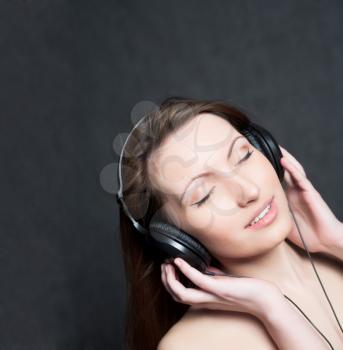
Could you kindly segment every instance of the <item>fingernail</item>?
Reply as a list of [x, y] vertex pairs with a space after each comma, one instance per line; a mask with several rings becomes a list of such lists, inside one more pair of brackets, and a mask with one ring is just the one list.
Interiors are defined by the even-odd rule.
[[177, 266], [180, 266], [181, 264], [181, 259], [177, 258], [176, 259], [175, 257], [174, 262]]
[[216, 276], [214, 275], [216, 274], [210, 271], [205, 271], [204, 274], [212, 276]]

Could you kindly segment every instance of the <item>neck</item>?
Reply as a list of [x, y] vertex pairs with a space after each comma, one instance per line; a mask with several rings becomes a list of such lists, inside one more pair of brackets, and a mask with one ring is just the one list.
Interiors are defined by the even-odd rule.
[[241, 276], [252, 277], [266, 280], [275, 283], [282, 291], [289, 290], [299, 290], [304, 288], [306, 283], [312, 279], [314, 271], [310, 267], [305, 257], [301, 256], [290, 243], [285, 240], [283, 240], [274, 248], [265, 253], [252, 257], [239, 259], [221, 260], [224, 271], [230, 274]]

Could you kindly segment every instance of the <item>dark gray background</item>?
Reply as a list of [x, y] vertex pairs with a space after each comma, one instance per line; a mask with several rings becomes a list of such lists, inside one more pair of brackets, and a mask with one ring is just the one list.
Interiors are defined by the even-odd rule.
[[255, 120], [269, 129], [277, 140], [303, 164], [308, 176], [337, 216], [342, 220], [342, 119], [343, 1], [178, 1], [120, 1], [4, 0], [0, 2], [1, 88], [1, 171], [0, 314], [0, 350], [47, 349], [121, 349], [125, 295], [123, 267], [119, 251], [117, 207], [114, 197], [101, 188], [99, 176], [105, 166], [118, 159], [111, 146], [116, 135], [131, 128], [130, 114], [133, 107], [143, 99], [158, 102], [170, 95], [232, 100], [253, 113]]

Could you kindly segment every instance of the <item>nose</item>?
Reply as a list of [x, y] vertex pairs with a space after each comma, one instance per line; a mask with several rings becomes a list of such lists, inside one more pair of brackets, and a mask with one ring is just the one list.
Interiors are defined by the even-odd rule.
[[245, 177], [241, 176], [237, 176], [234, 180], [235, 182], [235, 186], [237, 189], [236, 193], [236, 197], [237, 205], [241, 207], [244, 207], [255, 201], [259, 198], [260, 194], [260, 187], [250, 179], [248, 179]]

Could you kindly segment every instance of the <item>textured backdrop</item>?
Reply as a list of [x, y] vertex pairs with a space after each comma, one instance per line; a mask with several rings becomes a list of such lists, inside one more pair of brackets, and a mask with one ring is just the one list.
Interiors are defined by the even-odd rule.
[[118, 159], [112, 145], [115, 135], [131, 130], [130, 114], [134, 106], [142, 100], [159, 101], [170, 95], [232, 100], [254, 114], [254, 120], [269, 129], [280, 143], [302, 163], [310, 179], [339, 218], [343, 221], [342, 166], [343, 54], [343, 1], [187, 1], [125, 1], [3, 0], [0, 4], [1, 163], [0, 179], [1, 193], [0, 262], [0, 350], [53, 350], [57, 349], [104, 350], [121, 348], [125, 294], [123, 267], [119, 251], [117, 204], [112, 195], [103, 190], [98, 177], [105, 167]]

